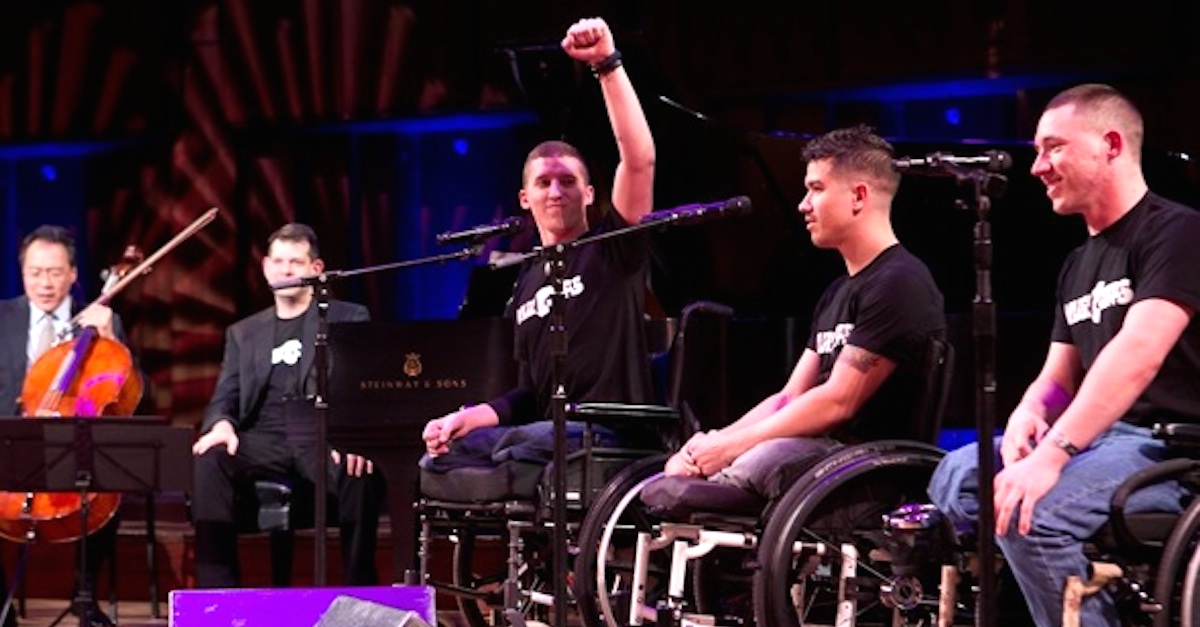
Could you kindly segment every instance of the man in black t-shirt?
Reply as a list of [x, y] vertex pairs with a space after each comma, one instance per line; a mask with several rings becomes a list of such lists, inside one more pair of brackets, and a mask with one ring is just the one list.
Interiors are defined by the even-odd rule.
[[925, 265], [900, 245], [891, 227], [890, 210], [901, 176], [894, 168], [892, 146], [862, 126], [832, 131], [811, 141], [805, 148], [807, 192], [799, 207], [815, 246], [836, 249], [844, 260], [848, 275], [837, 279], [826, 291], [817, 306], [806, 348], [782, 390], [769, 396], [728, 427], [696, 435], [666, 464], [666, 479], [647, 485], [641, 498], [650, 505], [669, 509], [689, 477], [737, 486], [769, 500], [780, 495], [794, 477], [840, 442], [905, 436], [898, 414], [914, 404], [923, 357], [932, 338], [945, 336], [943, 298]]
[[[430, 421], [423, 432], [428, 454], [421, 462], [425, 470], [440, 471], [466, 466], [485, 466], [511, 458], [548, 462], [552, 448], [552, 387], [560, 381], [569, 402], [602, 401], [645, 403], [653, 400], [643, 320], [648, 253], [644, 235], [609, 239], [567, 252], [563, 274], [563, 321], [568, 333], [564, 368], [557, 374], [553, 372], [555, 334], [550, 330], [554, 289], [542, 263], [530, 263], [521, 272], [508, 313], [516, 325], [515, 354], [519, 364], [518, 387], [501, 396]], [[612, 188], [613, 212], [609, 212], [594, 229], [589, 226], [586, 210], [595, 196], [582, 155], [571, 145], [554, 140], [536, 146], [525, 159], [519, 205], [533, 215], [542, 246], [549, 247], [638, 222], [651, 210], [656, 150], [646, 119], [606, 23], [599, 18], [582, 20], [571, 26], [561, 44], [569, 56], [590, 65], [600, 85], [620, 156]], [[578, 446], [580, 430], [577, 425], [569, 429], [571, 445]]]
[[[1090, 238], [1067, 258], [1059, 276], [1054, 328], [1044, 367], [1009, 418], [999, 448], [1003, 469], [994, 477], [997, 540], [1038, 625], [1057, 625], [1063, 618], [1063, 590], [1068, 576], [1088, 577], [1083, 545], [1109, 518], [1112, 494], [1128, 477], [1167, 456], [1164, 444], [1152, 438], [1148, 427], [1155, 422], [1200, 423], [1200, 324], [1193, 314], [1200, 305], [1200, 213], [1149, 192], [1141, 167], [1143, 119], [1129, 99], [1107, 85], [1090, 84], [1067, 89], [1049, 102], [1040, 119], [1034, 143], [1038, 154], [1031, 173], [1042, 180], [1055, 213], [1082, 215]], [[979, 514], [977, 449], [973, 444], [948, 454], [936, 471], [929, 490], [934, 503], [958, 523], [973, 523]], [[1125, 511], [1179, 511], [1183, 490], [1174, 482], [1141, 490], [1127, 503]], [[1080, 625], [1119, 625], [1112, 598], [1105, 591], [1086, 597], [1081, 606]]]
[[[287, 430], [289, 407], [299, 411], [310, 408], [315, 378], [313, 349], [318, 323], [311, 286], [275, 289], [273, 306], [236, 323], [228, 329], [221, 372], [201, 428], [201, 436], [194, 445], [195, 464], [192, 503], [196, 545], [196, 582], [198, 587], [237, 587], [240, 583], [237, 557], [234, 500], [234, 483], [298, 475], [314, 482], [317, 459], [311, 447], [289, 441]], [[332, 450], [328, 486], [338, 496], [344, 584], [373, 585], [378, 582], [374, 556], [382, 487], [370, 461], [356, 455], [343, 456]], [[305, 224], [288, 224], [269, 236], [262, 269], [269, 284], [319, 274], [323, 269], [315, 233]], [[329, 323], [367, 321], [369, 312], [361, 305], [332, 300], [328, 312]]]

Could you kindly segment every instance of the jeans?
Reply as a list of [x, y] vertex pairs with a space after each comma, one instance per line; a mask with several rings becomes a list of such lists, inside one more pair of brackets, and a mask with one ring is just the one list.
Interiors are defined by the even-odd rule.
[[[1112, 495], [1131, 474], [1167, 458], [1165, 444], [1151, 437], [1149, 429], [1119, 422], [1099, 437], [1086, 449], [1067, 463], [1057, 483], [1034, 507], [1032, 529], [1027, 537], [1016, 533], [1015, 516], [1010, 530], [997, 530], [996, 541], [1021, 588], [1034, 620], [1041, 627], [1061, 624], [1065, 582], [1069, 575], [1086, 576], [1088, 561], [1083, 552], [1083, 544], [1108, 521]], [[975, 443], [949, 453], [938, 466], [931, 481], [929, 493], [933, 503], [959, 527], [975, 524], [978, 512], [978, 451]], [[1154, 511], [1179, 512], [1186, 491], [1174, 481], [1148, 487], [1134, 494], [1127, 503], [1126, 513]], [[1115, 607], [1107, 592], [1086, 596], [1081, 607], [1081, 624], [1089, 626], [1120, 625]], [[998, 468], [1000, 439], [995, 440]]]
[[[451, 443], [449, 452], [435, 457], [424, 455], [419, 463], [422, 468], [438, 472], [446, 472], [465, 467], [493, 467], [511, 460], [533, 463], [548, 464], [553, 461], [554, 437], [554, 421], [540, 421], [518, 426], [503, 425], [476, 429]], [[571, 453], [582, 449], [586, 423], [568, 421], [566, 425], [567, 442], [566, 451]], [[614, 432], [602, 426], [593, 424], [592, 429], [593, 444], [604, 447], [614, 447], [622, 444]]]
[[752, 492], [769, 501], [779, 498], [795, 481], [802, 474], [807, 471], [821, 459], [840, 446], [835, 440], [822, 437], [780, 437], [759, 442], [737, 457], [732, 464], [709, 477], [709, 481], [741, 488]]

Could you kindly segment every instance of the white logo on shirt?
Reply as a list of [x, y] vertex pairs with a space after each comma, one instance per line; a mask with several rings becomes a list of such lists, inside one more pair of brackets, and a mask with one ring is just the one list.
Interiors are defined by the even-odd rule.
[[[518, 326], [533, 316], [544, 318], [550, 312], [554, 290], [552, 286], [547, 285], [540, 288], [531, 299], [520, 305], [517, 310], [516, 319]], [[563, 281], [563, 292], [564, 298], [571, 298], [579, 296], [584, 292], [585, 288], [581, 274]]]
[[282, 363], [291, 366], [296, 365], [300, 359], [302, 351], [302, 345], [300, 340], [294, 338], [286, 341], [282, 344], [272, 350], [271, 357], [271, 364], [274, 365]]
[[817, 333], [815, 342], [816, 346], [816, 352], [819, 354], [831, 354], [841, 347], [845, 345], [849, 336], [855, 327], [854, 323], [841, 323], [836, 325], [832, 331], [822, 331]]
[[1124, 278], [1108, 283], [1101, 281], [1097, 282], [1091, 292], [1068, 302], [1063, 305], [1064, 316], [1068, 325], [1071, 326], [1090, 319], [1095, 324], [1099, 324], [1104, 310], [1115, 306], [1126, 305], [1132, 302], [1134, 294], [1130, 279]]

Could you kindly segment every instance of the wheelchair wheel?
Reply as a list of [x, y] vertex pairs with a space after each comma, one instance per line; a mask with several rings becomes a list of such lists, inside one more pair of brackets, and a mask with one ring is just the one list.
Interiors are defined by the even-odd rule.
[[1200, 627], [1200, 546], [1197, 546], [1193, 551], [1186, 570], [1181, 597], [1181, 607], [1180, 624], [1184, 627]]
[[[912, 442], [888, 441], [856, 445], [832, 454], [799, 479], [778, 502], [767, 520], [758, 552], [759, 569], [754, 580], [754, 607], [756, 624], [783, 627], [816, 624], [837, 624], [838, 614], [858, 625], [931, 624], [936, 613], [938, 563], [933, 563], [901, 579], [894, 578], [882, 518], [903, 504], [925, 501], [927, 484], [943, 452], [934, 447]], [[933, 533], [950, 534], [941, 525]], [[893, 610], [896, 603], [909, 609]], [[897, 610], [903, 614], [897, 622]]]
[[1186, 627], [1200, 627], [1200, 588], [1200, 505], [1200, 500], [1195, 500], [1181, 515], [1166, 543], [1155, 580], [1155, 598], [1166, 601], [1164, 610], [1155, 619], [1155, 626], [1176, 624]]
[[[582, 623], [590, 627], [602, 625], [616, 626], [628, 624], [628, 609], [631, 598], [630, 584], [633, 571], [633, 549], [638, 531], [651, 531], [658, 521], [645, 510], [638, 496], [646, 483], [660, 475], [667, 456], [656, 456], [639, 460], [612, 478], [590, 506], [581, 526], [574, 572], [574, 591]], [[651, 564], [647, 598], [654, 599], [659, 587], [665, 588], [667, 565], [657, 562]], [[669, 556], [654, 555], [652, 559], [669, 559]]]

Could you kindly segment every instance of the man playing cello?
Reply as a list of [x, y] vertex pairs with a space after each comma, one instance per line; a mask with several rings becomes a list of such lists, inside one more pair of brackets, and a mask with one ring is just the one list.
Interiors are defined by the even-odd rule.
[[[79, 312], [70, 292], [77, 279], [76, 247], [70, 233], [63, 227], [46, 225], [36, 229], [23, 240], [18, 255], [23, 281], [24, 295], [0, 302], [0, 416], [14, 416], [23, 414], [20, 398], [28, 371], [53, 344], [55, 339], [69, 333], [72, 317], [78, 313], [79, 327], [95, 327], [101, 336], [124, 343], [124, 332], [119, 318], [106, 305], [94, 304]], [[115, 548], [117, 521], [114, 517], [92, 535], [87, 542], [87, 589], [93, 589], [103, 559], [112, 559]], [[91, 608], [75, 608], [75, 611], [87, 611], [90, 625], [112, 625], [112, 621], [93, 603]], [[3, 627], [16, 626], [15, 614], [10, 609], [3, 618]], [[4, 575], [0, 570], [0, 585]]]

